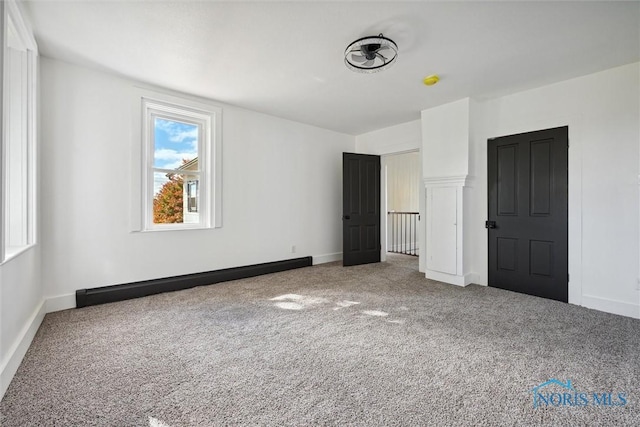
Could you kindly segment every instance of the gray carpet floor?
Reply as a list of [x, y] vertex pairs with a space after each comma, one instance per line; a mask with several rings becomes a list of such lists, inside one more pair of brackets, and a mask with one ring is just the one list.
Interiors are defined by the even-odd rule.
[[[640, 321], [557, 302], [481, 286], [462, 288], [426, 280], [417, 270], [416, 258], [392, 256], [390, 262], [345, 268], [335, 263], [110, 304], [48, 314], [0, 406], [1, 426], [87, 426], [91, 425], [160, 427], [238, 425], [431, 425], [435, 426], [486, 425], [640, 425]], [[588, 405], [533, 405], [533, 388], [549, 379], [570, 380], [574, 393], [585, 393]], [[592, 393], [612, 393], [612, 403], [621, 403], [617, 393], [624, 393], [626, 405], [591, 404]], [[550, 394], [567, 392], [555, 383], [545, 388]]]

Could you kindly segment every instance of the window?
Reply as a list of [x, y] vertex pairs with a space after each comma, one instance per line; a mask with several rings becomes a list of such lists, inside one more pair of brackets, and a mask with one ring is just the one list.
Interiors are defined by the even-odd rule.
[[197, 206], [198, 204], [198, 180], [189, 180], [187, 187], [187, 212], [193, 213], [194, 212], [198, 212]]
[[221, 150], [220, 133], [221, 111], [219, 107], [159, 93], [141, 91], [136, 97], [142, 109], [140, 128], [142, 177], [141, 188], [141, 203], [136, 204], [142, 208], [141, 223], [134, 229], [145, 231], [170, 230], [219, 227], [221, 223], [220, 212], [220, 154]]
[[0, 9], [7, 25], [3, 28], [2, 38], [3, 42], [2, 81], [2, 162], [0, 167], [2, 172], [2, 232], [2, 241], [0, 247], [0, 262], [7, 260], [35, 244], [35, 194], [36, 190], [35, 167], [35, 114], [36, 90], [35, 69], [37, 62], [37, 47], [33, 38], [23, 21], [19, 10], [15, 2], [4, 2], [4, 9], [0, 4]]

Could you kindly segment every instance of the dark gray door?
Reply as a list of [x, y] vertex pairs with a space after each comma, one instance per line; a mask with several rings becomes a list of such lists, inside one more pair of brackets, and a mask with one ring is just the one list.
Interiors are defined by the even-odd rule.
[[380, 262], [380, 156], [347, 153], [343, 153], [343, 265], [346, 266], [370, 263]]
[[566, 302], [568, 301], [568, 127], [557, 128], [491, 139], [488, 143], [488, 221], [489, 261], [488, 278], [490, 286]]

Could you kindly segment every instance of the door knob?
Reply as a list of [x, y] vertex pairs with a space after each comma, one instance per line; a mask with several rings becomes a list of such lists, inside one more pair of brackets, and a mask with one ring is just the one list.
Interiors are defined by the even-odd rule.
[[345, 220], [350, 220], [350, 215], [344, 215], [343, 218]]
[[485, 228], [489, 229], [493, 229], [497, 228], [496, 223], [495, 221], [485, 221]]

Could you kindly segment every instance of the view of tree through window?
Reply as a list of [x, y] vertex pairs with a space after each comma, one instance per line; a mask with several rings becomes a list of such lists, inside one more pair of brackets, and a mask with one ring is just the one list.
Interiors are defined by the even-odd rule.
[[154, 195], [153, 202], [153, 222], [157, 224], [192, 222], [198, 222], [197, 210], [193, 212], [187, 205], [197, 203], [197, 200], [190, 200], [198, 195], [186, 194], [185, 181], [198, 183], [199, 179], [198, 156], [198, 141], [199, 125], [183, 122], [161, 117], [155, 117], [153, 124], [154, 137], [153, 144], [154, 153], [153, 168]]

